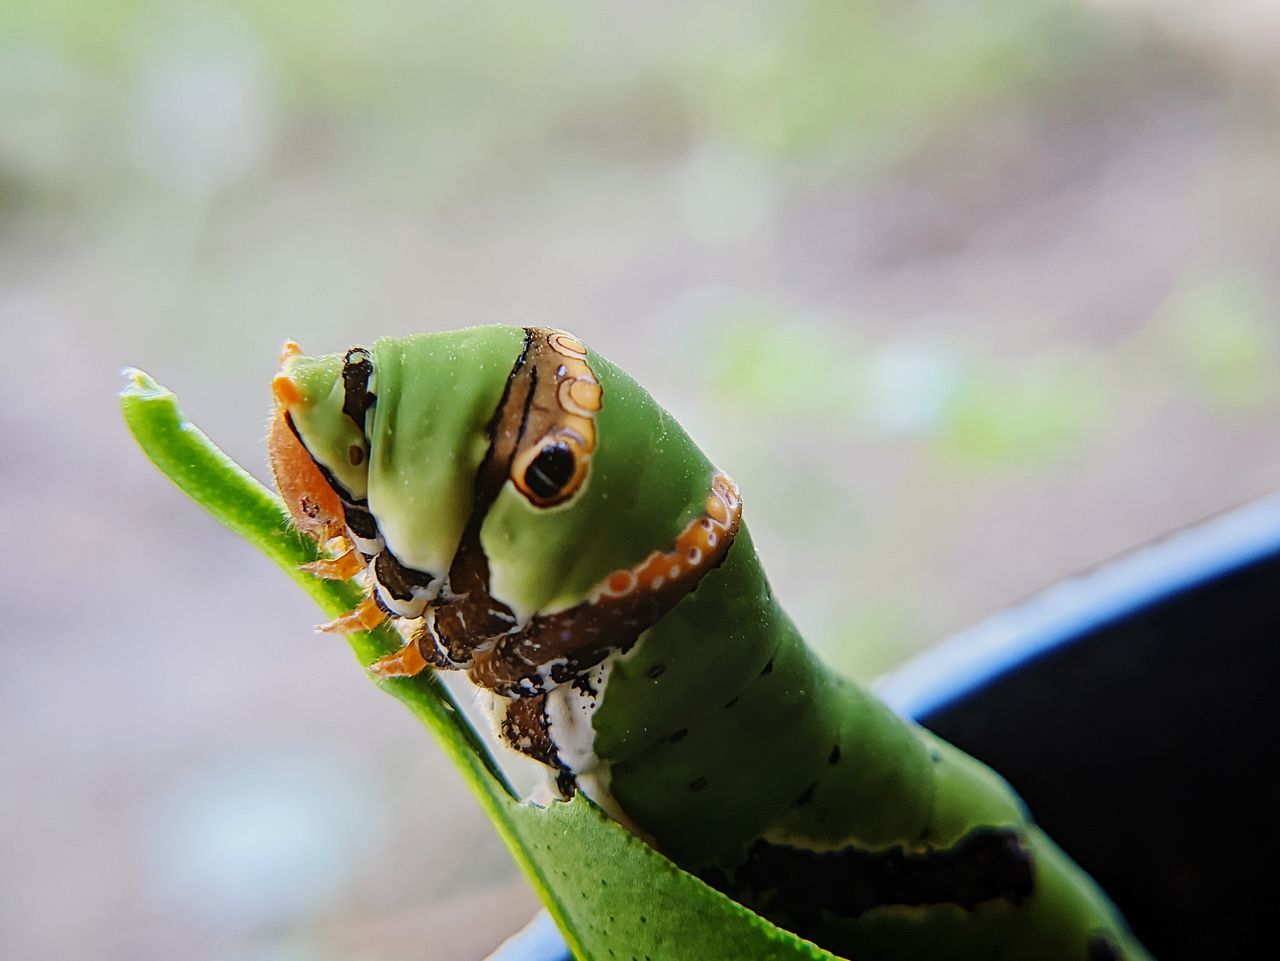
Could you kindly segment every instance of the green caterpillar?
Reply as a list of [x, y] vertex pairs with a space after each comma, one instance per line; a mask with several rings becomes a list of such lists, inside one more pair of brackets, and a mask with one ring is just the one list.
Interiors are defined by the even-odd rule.
[[372, 668], [383, 676], [413, 675], [429, 668], [464, 671], [490, 698], [496, 728], [507, 745], [548, 765], [563, 793], [579, 790], [684, 867], [761, 913], [843, 956], [856, 959], [1034, 959], [1076, 961], [1149, 958], [1100, 889], [1032, 823], [1019, 798], [996, 773], [894, 713], [814, 657], [774, 598], [741, 515], [739, 492], [663, 409], [626, 374], [564, 332], [543, 328], [483, 327], [385, 340], [341, 354], [308, 357], [289, 344], [273, 386], [278, 409], [270, 437], [272, 471], [299, 527], [340, 550], [311, 568], [324, 577], [368, 576], [369, 599], [327, 629], [354, 630], [393, 617], [408, 643]]

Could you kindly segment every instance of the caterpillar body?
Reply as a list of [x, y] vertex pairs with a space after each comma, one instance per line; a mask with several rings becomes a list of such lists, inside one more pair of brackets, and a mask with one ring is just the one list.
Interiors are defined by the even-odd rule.
[[562, 793], [579, 790], [679, 864], [771, 919], [842, 956], [857, 959], [1041, 959], [1045, 961], [1138, 961], [1149, 958], [1099, 887], [1036, 827], [1013, 790], [993, 771], [893, 712], [814, 656], [775, 599], [752, 544], [737, 487], [632, 378], [567, 333], [549, 328], [481, 327], [375, 341], [339, 354], [308, 356], [289, 344], [272, 387], [277, 402], [268, 444], [276, 483], [299, 527], [338, 551], [311, 567], [322, 577], [368, 577], [368, 600], [327, 628], [352, 631], [392, 617], [407, 643], [372, 668], [386, 677], [456, 669], [488, 694], [500, 739], [553, 770]]

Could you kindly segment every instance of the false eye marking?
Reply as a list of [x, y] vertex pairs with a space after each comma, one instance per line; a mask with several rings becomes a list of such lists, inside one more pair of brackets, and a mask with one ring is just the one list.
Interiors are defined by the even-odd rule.
[[562, 440], [554, 440], [543, 445], [531, 462], [524, 475], [524, 483], [533, 494], [541, 500], [548, 501], [559, 495], [572, 479], [576, 470], [576, 460], [572, 448]]
[[596, 446], [596, 416], [603, 403], [603, 391], [588, 362], [586, 348], [566, 332], [543, 328], [533, 328], [530, 333], [545, 345], [535, 391], [543, 402], [531, 407], [521, 443], [511, 463], [510, 477], [518, 491], [536, 507], [545, 508], [564, 503], [583, 487]]

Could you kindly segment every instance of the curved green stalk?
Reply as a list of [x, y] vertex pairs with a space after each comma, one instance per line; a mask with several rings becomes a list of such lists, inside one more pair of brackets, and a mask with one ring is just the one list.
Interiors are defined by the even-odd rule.
[[[582, 797], [542, 808], [517, 800], [484, 745], [442, 685], [430, 674], [418, 678], [381, 681], [378, 685], [401, 702], [425, 724], [458, 768], [557, 922], [575, 955], [582, 961], [615, 959], [693, 961], [719, 957], [774, 961], [838, 961], [835, 956], [769, 923], [680, 869], [604, 815]], [[355, 584], [323, 581], [299, 570], [300, 565], [316, 558], [316, 545], [293, 529], [279, 500], [222, 452], [182, 414], [174, 395], [141, 371], [131, 370], [120, 399], [126, 423], [145, 453], [168, 478], [219, 521], [265, 553], [331, 617], [351, 609], [363, 594]], [[347, 635], [354, 653], [364, 666], [401, 645], [400, 636], [386, 626], [375, 631]]]

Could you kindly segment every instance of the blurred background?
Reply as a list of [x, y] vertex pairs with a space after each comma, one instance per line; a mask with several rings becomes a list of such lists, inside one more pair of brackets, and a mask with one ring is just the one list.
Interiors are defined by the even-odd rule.
[[761, 552], [789, 609], [827, 659], [865, 680], [1036, 588], [1280, 485], [1280, 9], [1270, 0], [853, 0], [628, 2], [198, 2], [44, 0], [0, 5], [0, 318], [7, 353], [0, 455], [13, 546], [6, 552], [0, 705], [0, 957], [297, 961], [478, 959], [535, 912], [535, 903], [489, 826], [422, 728], [368, 684], [340, 640], [311, 633], [319, 614], [273, 568], [179, 496], [134, 450], [115, 409], [122, 365], [141, 365], [177, 392], [191, 418], [260, 477], [270, 380], [283, 339], [325, 352], [383, 335], [495, 322], [567, 327], [636, 374], [741, 484]]

